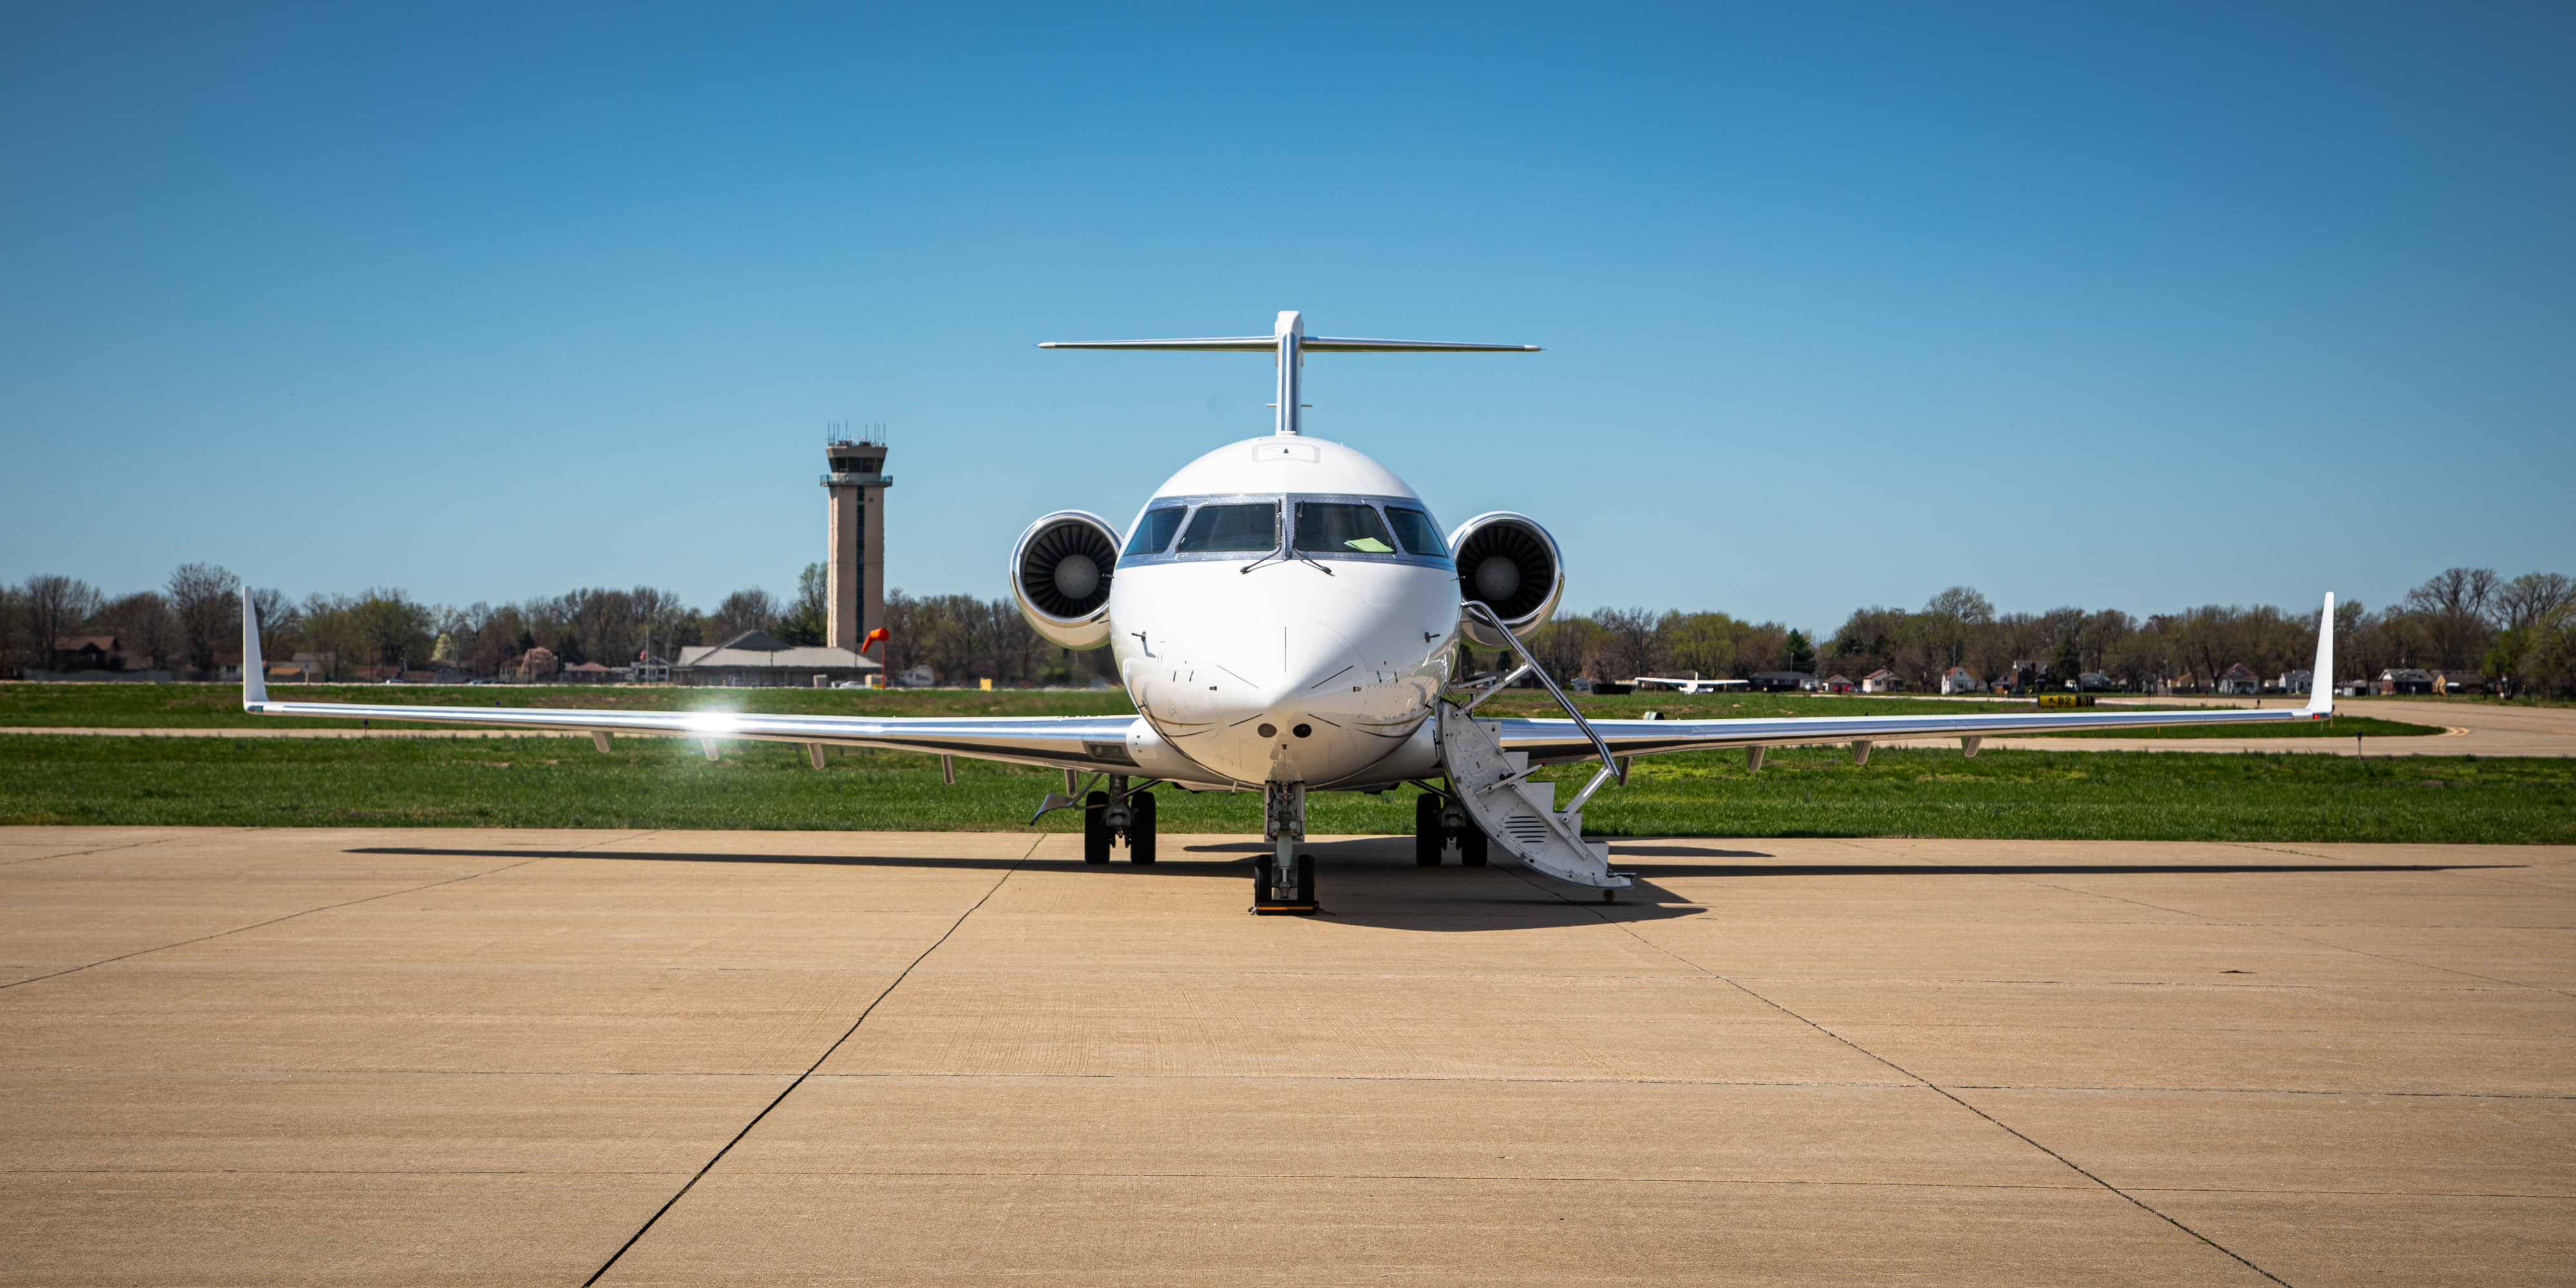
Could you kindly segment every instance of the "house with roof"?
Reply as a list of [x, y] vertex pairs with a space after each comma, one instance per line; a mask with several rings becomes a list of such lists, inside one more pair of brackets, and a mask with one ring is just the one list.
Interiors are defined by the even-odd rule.
[[2384, 695], [2407, 694], [2429, 694], [2434, 692], [2434, 676], [2428, 671], [2410, 668], [2394, 668], [2382, 671], [2377, 683], [2377, 691]]
[[1821, 691], [1832, 693], [1849, 693], [1855, 691], [1856, 684], [1844, 674], [1836, 673], [1819, 682], [1818, 687]]
[[2249, 667], [2240, 662], [2233, 664], [2219, 675], [2216, 685], [2216, 692], [2223, 694], [2258, 694], [2262, 687], [2259, 676]]
[[1988, 686], [1963, 666], [1954, 666], [1943, 673], [1940, 680], [1940, 692], [1944, 694], [1981, 693], [1986, 691]]
[[820, 646], [791, 646], [759, 630], [747, 631], [719, 645], [683, 649], [670, 671], [673, 684], [702, 687], [827, 687], [847, 681], [860, 681], [883, 672], [881, 664], [852, 650]]
[[1900, 674], [1889, 668], [1882, 667], [1872, 671], [1862, 678], [1861, 691], [1868, 693], [1884, 693], [1903, 692], [1907, 687], [1906, 681]]
[[127, 662], [119, 638], [113, 635], [57, 637], [53, 647], [56, 663], [68, 671], [122, 669]]

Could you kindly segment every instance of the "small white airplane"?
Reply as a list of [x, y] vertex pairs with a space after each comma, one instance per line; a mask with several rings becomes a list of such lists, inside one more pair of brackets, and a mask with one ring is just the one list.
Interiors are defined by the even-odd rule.
[[[1012, 549], [1007, 573], [1017, 606], [1042, 637], [1069, 649], [1111, 648], [1137, 716], [933, 718], [443, 707], [271, 701], [266, 692], [255, 619], [244, 593], [244, 707], [249, 713], [589, 732], [602, 752], [617, 733], [698, 737], [712, 759], [722, 739], [804, 742], [819, 769], [826, 746], [862, 746], [1062, 768], [1067, 788], [1040, 807], [1085, 810], [1085, 861], [1106, 864], [1121, 837], [1131, 862], [1154, 860], [1155, 785], [1198, 791], [1262, 790], [1270, 852], [1255, 862], [1255, 912], [1314, 912], [1314, 860], [1302, 853], [1308, 793], [1416, 787], [1416, 862], [1437, 867], [1453, 844], [1463, 864], [1484, 865], [1494, 844], [1534, 873], [1614, 899], [1634, 875], [1610, 869], [1606, 844], [1582, 837], [1583, 807], [1640, 755], [1743, 747], [1758, 771], [1766, 747], [1849, 742], [1861, 764], [1876, 740], [1958, 735], [1972, 757], [1985, 736], [2109, 728], [2324, 720], [2332, 714], [2332, 595], [2326, 596], [2309, 704], [2303, 709], [1587, 721], [1521, 643], [1558, 607], [1566, 580], [1559, 546], [1536, 520], [1510, 512], [1482, 513], [1444, 532], [1405, 481], [1357, 449], [1301, 434], [1301, 370], [1306, 352], [1535, 352], [1535, 347], [1304, 336], [1300, 314], [1282, 311], [1271, 336], [1044, 344], [1044, 348], [1273, 351], [1278, 366], [1275, 432], [1208, 452], [1163, 482], [1123, 530], [1090, 512], [1058, 511], [1034, 521]], [[1566, 719], [1477, 719], [1477, 706], [1524, 676], [1535, 676]], [[1600, 768], [1560, 805], [1554, 783], [1529, 781], [1539, 767], [1591, 760]], [[1461, 638], [1515, 659], [1508, 671], [1453, 675]]]
[[1632, 688], [1642, 691], [1649, 686], [1657, 686], [1683, 694], [1698, 694], [1745, 690], [1749, 688], [1749, 681], [1733, 679], [1714, 679], [1638, 676], [1628, 682]]

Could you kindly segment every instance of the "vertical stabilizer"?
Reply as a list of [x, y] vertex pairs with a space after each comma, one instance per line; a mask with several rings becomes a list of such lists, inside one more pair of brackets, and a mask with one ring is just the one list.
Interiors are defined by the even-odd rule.
[[1280, 311], [1277, 316], [1274, 333], [1277, 350], [1277, 365], [1275, 434], [1292, 437], [1301, 433], [1300, 409], [1303, 332], [1301, 314], [1297, 311]]
[[243, 702], [245, 710], [256, 711], [269, 700], [265, 686], [265, 665], [261, 650], [256, 612], [252, 590], [246, 585], [241, 589], [242, 643], [242, 664]]

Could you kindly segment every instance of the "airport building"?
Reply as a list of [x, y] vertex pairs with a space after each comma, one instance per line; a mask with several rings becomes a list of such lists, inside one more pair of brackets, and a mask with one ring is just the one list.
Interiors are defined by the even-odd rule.
[[685, 648], [670, 670], [672, 683], [692, 687], [827, 687], [848, 683], [865, 683], [883, 670], [880, 664], [851, 650], [820, 646], [792, 646], [754, 629], [716, 646]]

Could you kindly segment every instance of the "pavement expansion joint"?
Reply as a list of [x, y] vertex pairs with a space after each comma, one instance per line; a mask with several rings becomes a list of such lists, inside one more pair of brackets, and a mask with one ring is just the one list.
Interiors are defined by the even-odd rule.
[[117, 845], [31, 856], [10, 860], [0, 866], [15, 866], [59, 859], [72, 858], [155, 846], [181, 840], [197, 839], [207, 835], [240, 835], [259, 829], [232, 827], [213, 828], [193, 829], [182, 835], [160, 837]]
[[519, 862], [465, 875], [406, 888], [318, 906], [213, 933], [117, 955], [42, 975], [0, 984], [0, 990], [20, 987], [155, 953], [221, 938], [319, 913], [414, 893], [423, 890], [469, 881], [539, 861], [547, 856], [540, 856]]
[[1001, 871], [972, 905], [965, 909], [939, 937], [918, 954], [868, 1002], [848, 1028], [816, 1057], [812, 1064], [768, 1102], [599, 1266], [582, 1284], [587, 1288], [605, 1276], [654, 1226], [772, 1112], [808, 1080], [862, 1027], [879, 1006], [909, 979], [911, 975], [997, 893], [1046, 840], [1045, 834], [1034, 837], [1019, 859]]

